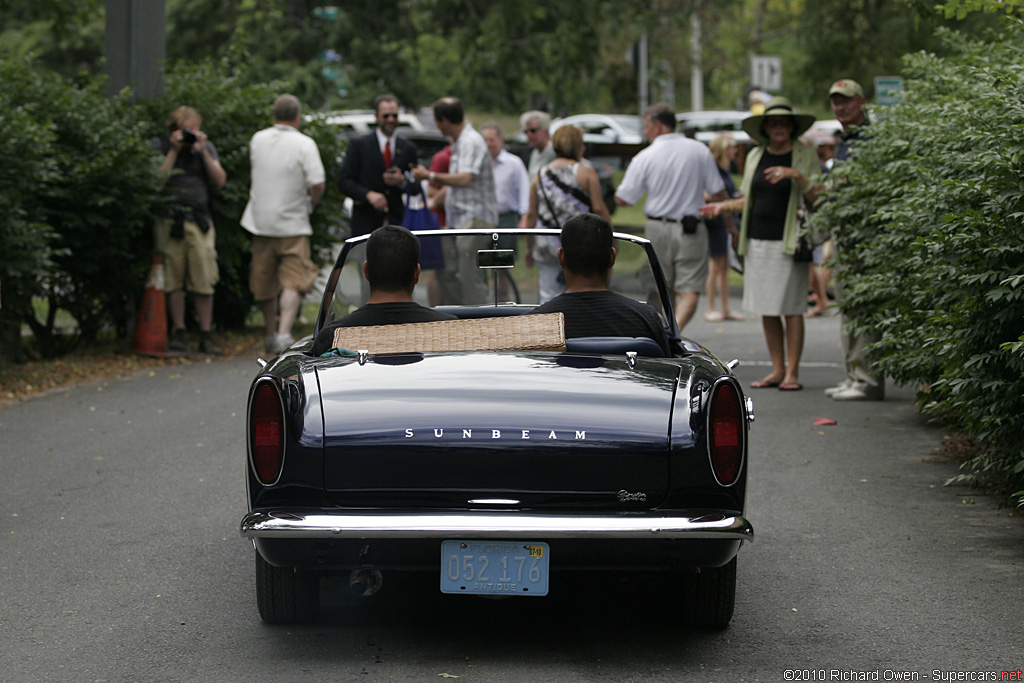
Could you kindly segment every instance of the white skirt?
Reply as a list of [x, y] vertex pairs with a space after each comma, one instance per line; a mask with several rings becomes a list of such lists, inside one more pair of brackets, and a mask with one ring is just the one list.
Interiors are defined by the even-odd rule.
[[744, 263], [744, 284], [742, 308], [747, 311], [764, 316], [803, 315], [808, 307], [809, 262], [800, 263], [794, 262], [792, 255], [782, 253], [783, 242], [779, 240], [763, 240], [749, 239]]

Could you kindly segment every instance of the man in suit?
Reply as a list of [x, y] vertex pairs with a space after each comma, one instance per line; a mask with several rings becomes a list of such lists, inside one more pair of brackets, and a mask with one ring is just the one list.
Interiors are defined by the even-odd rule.
[[404, 214], [403, 199], [405, 180], [403, 172], [410, 169], [417, 162], [417, 149], [414, 143], [394, 135], [398, 126], [399, 102], [394, 95], [385, 94], [377, 97], [374, 102], [377, 127], [373, 132], [350, 141], [339, 175], [338, 186], [342, 192], [353, 199], [351, 226], [353, 236], [366, 234], [386, 223], [400, 225]]

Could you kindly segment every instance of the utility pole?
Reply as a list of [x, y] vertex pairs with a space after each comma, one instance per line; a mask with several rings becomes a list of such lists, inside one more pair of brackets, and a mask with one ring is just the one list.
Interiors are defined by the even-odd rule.
[[107, 96], [113, 96], [127, 86], [131, 88], [136, 99], [143, 99], [157, 96], [163, 93], [163, 63], [166, 57], [166, 27], [165, 0], [105, 0], [105, 46], [107, 82], [106, 89]]
[[638, 44], [637, 74], [638, 80], [638, 94], [639, 114], [642, 118], [649, 105], [648, 66], [648, 35], [645, 31], [640, 37]]
[[704, 107], [703, 92], [703, 80], [702, 73], [703, 69], [702, 52], [702, 25], [700, 16], [701, 2], [697, 0], [690, 16], [691, 32], [691, 111], [703, 111]]

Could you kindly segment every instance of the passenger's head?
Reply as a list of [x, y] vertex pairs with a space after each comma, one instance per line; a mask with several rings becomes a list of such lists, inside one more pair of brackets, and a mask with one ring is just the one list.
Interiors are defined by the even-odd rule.
[[528, 144], [532, 149], [542, 150], [546, 147], [549, 141], [549, 128], [551, 120], [550, 115], [545, 112], [537, 110], [528, 111], [521, 115], [520, 120], [520, 124], [526, 133]]
[[170, 115], [167, 122], [167, 127], [170, 132], [181, 129], [191, 129], [195, 130], [201, 128], [202, 119], [198, 112], [194, 108], [187, 106], [179, 106]]
[[612, 251], [613, 247], [612, 226], [606, 219], [591, 213], [585, 213], [573, 217], [566, 221], [561, 231], [560, 239], [565, 268], [575, 274], [586, 277], [593, 277], [607, 273], [613, 262]]
[[301, 106], [298, 98], [290, 94], [282, 94], [275, 99], [273, 106], [273, 114], [275, 122], [280, 123], [292, 123], [297, 121], [301, 112]]
[[578, 127], [569, 125], [565, 125], [558, 128], [552, 136], [552, 143], [554, 151], [558, 157], [580, 160], [583, 156], [584, 150], [583, 131]]
[[417, 281], [420, 250], [420, 240], [403, 226], [385, 225], [372, 232], [366, 243], [366, 276], [372, 291], [393, 292], [412, 292]]

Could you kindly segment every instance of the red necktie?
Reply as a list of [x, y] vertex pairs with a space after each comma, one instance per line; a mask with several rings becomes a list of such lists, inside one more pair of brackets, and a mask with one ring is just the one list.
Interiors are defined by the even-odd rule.
[[390, 169], [392, 165], [392, 156], [390, 146], [390, 140], [386, 140], [386, 144], [383, 153], [383, 157], [385, 169]]

